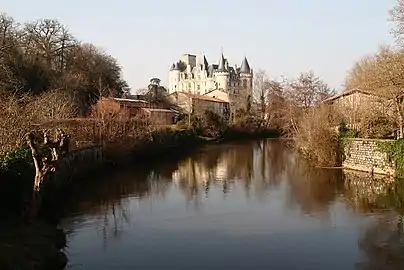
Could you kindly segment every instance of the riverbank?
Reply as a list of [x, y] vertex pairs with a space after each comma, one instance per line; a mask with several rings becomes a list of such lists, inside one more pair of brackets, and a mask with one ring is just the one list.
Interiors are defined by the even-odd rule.
[[1, 255], [0, 264], [0, 269], [10, 270], [15, 269], [34, 270], [38, 269], [47, 270], [53, 270], [64, 269], [68, 259], [62, 250], [66, 245], [66, 236], [63, 230], [54, 227], [44, 222], [26, 223], [13, 220], [14, 221], [3, 221], [0, 222], [0, 251]]
[[[69, 160], [70, 164], [67, 166], [60, 163], [60, 167], [64, 166], [63, 172], [59, 179], [56, 178], [43, 187], [44, 192], [42, 196], [43, 204], [42, 215], [48, 217], [55, 215], [54, 208], [62, 201], [65, 193], [64, 190], [70, 187], [75, 188], [81, 186], [83, 182], [88, 182], [89, 175], [94, 176], [103, 169], [108, 168], [117, 169], [128, 166], [135, 167], [148, 166], [156, 162], [160, 162], [164, 160], [177, 160], [187, 156], [201, 147], [208, 144], [219, 144], [234, 141], [255, 139], [262, 138], [275, 138], [279, 137], [279, 132], [267, 130], [255, 133], [251, 132], [239, 132], [235, 130], [229, 130], [221, 136], [217, 138], [207, 137], [199, 135], [192, 129], [166, 129], [161, 131], [155, 132], [148, 137], [141, 139], [129, 149], [121, 146], [111, 145], [102, 149], [102, 153], [90, 154], [85, 163], [84, 168], [80, 168], [83, 164], [76, 164], [81, 158], [74, 158]], [[57, 220], [60, 213], [56, 213], [55, 219]]]
[[[112, 167], [117, 170], [121, 166], [137, 166], [141, 167], [154, 162], [165, 160], [178, 160], [188, 155], [202, 146], [208, 144], [215, 144], [238, 140], [257, 138], [275, 137], [279, 134], [275, 132], [246, 133], [228, 131], [218, 138], [202, 137], [191, 129], [167, 129], [153, 132], [147, 137], [140, 139], [126, 149], [124, 145], [109, 145], [75, 150], [67, 156], [61, 159], [56, 166], [56, 171], [47, 179], [41, 190], [41, 208], [38, 214], [38, 223], [25, 225], [17, 224], [3, 226], [13, 228], [12, 232], [0, 236], [4, 254], [11, 254], [6, 258], [0, 261], [0, 266], [4, 265], [4, 269], [11, 269], [15, 261], [19, 261], [20, 269], [56, 269], [63, 264], [65, 256], [61, 250], [64, 246], [60, 244], [64, 234], [54, 226], [64, 215], [63, 206], [67, 194], [75, 194], [69, 191], [81, 188], [84, 182], [87, 186], [97, 183], [87, 183], [105, 168]], [[8, 204], [4, 217], [21, 214], [30, 205], [29, 196], [32, 190], [33, 169], [32, 158], [28, 149], [23, 149], [8, 156], [0, 174], [7, 177], [1, 179], [6, 186], [0, 193], [4, 193], [2, 208]], [[25, 250], [20, 255], [17, 251], [21, 249]], [[24, 235], [23, 239], [18, 239], [18, 235]], [[12, 199], [7, 201], [7, 197]]]
[[[205, 144], [222, 143], [238, 140], [279, 137], [279, 133], [272, 130], [261, 130], [257, 132], [248, 132], [230, 128], [216, 138], [208, 137], [198, 134], [192, 129], [183, 129], [167, 128], [157, 130], [138, 138], [131, 142], [125, 141], [121, 143], [107, 143], [103, 145], [96, 145], [75, 150], [59, 160], [55, 166], [55, 172], [49, 175], [42, 187], [41, 196], [52, 206], [66, 186], [79, 183], [85, 180], [88, 175], [93, 173], [105, 166], [124, 166], [149, 162], [155, 159], [174, 158], [179, 155], [184, 155]], [[0, 175], [2, 186], [0, 193], [0, 217], [22, 212], [29, 202], [32, 193], [34, 173], [34, 168], [30, 150], [26, 147], [22, 149], [11, 152], [1, 160]]]

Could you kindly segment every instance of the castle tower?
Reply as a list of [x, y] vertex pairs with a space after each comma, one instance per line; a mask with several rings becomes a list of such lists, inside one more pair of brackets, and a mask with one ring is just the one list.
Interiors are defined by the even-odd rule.
[[253, 72], [250, 66], [246, 57], [245, 57], [242, 62], [239, 72], [240, 72], [240, 80], [242, 89], [246, 89], [249, 93], [250, 94], [252, 93], [253, 79]]
[[230, 75], [228, 70], [226, 67], [226, 61], [222, 53], [220, 58], [218, 67], [215, 71], [214, 74], [216, 78], [216, 81], [218, 89], [223, 89], [224, 91], [228, 91], [229, 75]]
[[172, 65], [169, 74], [169, 87], [168, 92], [171, 93], [178, 91], [179, 91], [180, 75], [180, 70], [179, 63], [177, 62], [173, 64]]

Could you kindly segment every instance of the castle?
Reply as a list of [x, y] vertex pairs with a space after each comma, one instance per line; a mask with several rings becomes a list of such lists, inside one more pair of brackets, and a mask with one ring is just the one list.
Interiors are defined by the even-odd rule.
[[186, 54], [182, 55], [180, 61], [173, 63], [170, 69], [169, 76], [169, 93], [180, 92], [186, 92], [194, 94], [203, 95], [215, 90], [219, 90], [228, 94], [229, 95], [238, 95], [244, 93], [251, 93], [253, 84], [253, 72], [248, 62], [246, 56], [243, 60], [240, 67], [236, 66], [232, 67], [222, 53], [218, 64], [209, 64], [204, 54], [197, 59], [196, 55]]

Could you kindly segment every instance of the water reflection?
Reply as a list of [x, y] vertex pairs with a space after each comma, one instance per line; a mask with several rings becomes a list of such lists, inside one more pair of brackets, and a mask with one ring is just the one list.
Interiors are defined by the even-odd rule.
[[[403, 269], [403, 205], [404, 185], [389, 178], [338, 170], [323, 170], [312, 168], [298, 155], [278, 141], [267, 140], [223, 145], [214, 145], [206, 147], [194, 155], [179, 162], [166, 162], [152, 168], [135, 168], [112, 173], [99, 180], [99, 185], [79, 191], [69, 203], [71, 216], [62, 223], [69, 231], [71, 262], [85, 265], [84, 269], [131, 269], [136, 266], [151, 269], [160, 269], [158, 262], [171, 265], [176, 269], [185, 269], [197, 263], [211, 269], [227, 267], [234, 269], [243, 269], [247, 267], [285, 269]], [[98, 261], [91, 259], [91, 255], [103, 258]], [[188, 254], [188, 258], [180, 257], [179, 253]], [[293, 262], [289, 260], [290, 255], [296, 258]], [[207, 262], [204, 256], [211, 256]], [[269, 255], [262, 250], [271, 251]]]

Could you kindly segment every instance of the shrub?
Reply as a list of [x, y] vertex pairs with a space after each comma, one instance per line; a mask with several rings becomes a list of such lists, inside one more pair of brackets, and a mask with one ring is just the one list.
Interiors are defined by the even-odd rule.
[[220, 116], [210, 110], [206, 110], [202, 113], [194, 114], [191, 117], [191, 126], [195, 131], [199, 135], [207, 137], [216, 138], [221, 138], [227, 128], [227, 124]]
[[322, 106], [310, 109], [303, 114], [298, 124], [298, 131], [295, 137], [295, 142], [297, 146], [308, 158], [310, 160], [319, 166], [339, 166], [341, 162], [341, 157], [340, 142], [338, 134], [334, 131], [333, 127], [335, 126], [335, 118], [332, 109], [326, 106]]
[[263, 119], [257, 116], [253, 115], [249, 115], [243, 114], [245, 115], [240, 115], [232, 126], [232, 128], [236, 131], [246, 133], [255, 133], [260, 132], [263, 130], [264, 126], [263, 127], [264, 122]]
[[11, 151], [0, 157], [0, 178], [1, 182], [0, 197], [0, 213], [21, 213], [23, 210], [24, 204], [30, 197], [32, 193], [34, 173], [31, 153], [28, 147]]
[[0, 100], [0, 155], [4, 155], [8, 152], [23, 147], [25, 144], [25, 135], [32, 129], [38, 129], [44, 121], [45, 122], [73, 117], [76, 115], [77, 111], [73, 101], [73, 98], [59, 91], [53, 91], [36, 96], [25, 96], [20, 98], [12, 97], [7, 97]]
[[397, 128], [397, 127], [394, 120], [393, 122], [392, 119], [386, 116], [381, 115], [375, 116], [377, 115], [373, 115], [369, 117], [367, 117], [362, 119], [359, 127], [361, 135], [366, 138], [377, 138], [381, 139], [391, 137], [391, 136]]
[[348, 128], [347, 124], [343, 121], [342, 121], [338, 127], [338, 131], [340, 136], [342, 137], [349, 138], [355, 138], [359, 137], [360, 134], [358, 130]]

